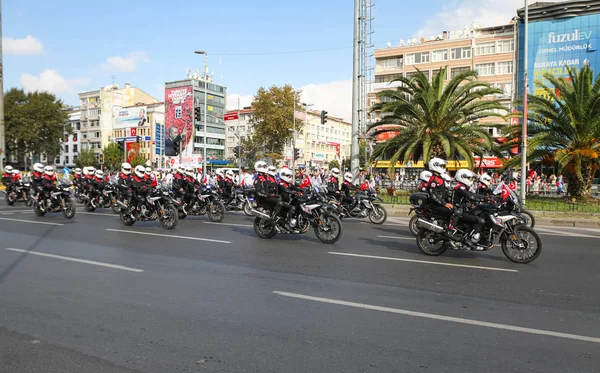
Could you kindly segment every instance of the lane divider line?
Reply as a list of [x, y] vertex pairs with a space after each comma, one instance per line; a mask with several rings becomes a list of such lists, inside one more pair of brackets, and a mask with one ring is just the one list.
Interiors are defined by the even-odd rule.
[[36, 224], [49, 225], [58, 226], [62, 226], [65, 224], [57, 223], [44, 222], [36, 221], [24, 220], [20, 219], [6, 218], [0, 218], [0, 220], [4, 220], [11, 221], [29, 223]]
[[106, 231], [125, 233], [153, 236], [172, 238], [191, 240], [211, 242], [217, 243], [228, 244], [233, 243], [230, 241], [211, 239], [195, 237], [182, 236], [176, 235], [161, 234], [148, 232], [143, 232], [127, 230], [115, 229], [106, 229]]
[[356, 308], [397, 314], [409, 316], [436, 320], [483, 327], [546, 336], [596, 343], [600, 343], [600, 338], [546, 330], [523, 327], [505, 324], [481, 321], [477, 320], [447, 316], [443, 315], [406, 310], [345, 301], [328, 298], [317, 297], [294, 293], [278, 291], [273, 291], [274, 294], [286, 297], [307, 300]]
[[511, 272], [518, 272], [518, 270], [501, 268], [493, 267], [480, 266], [440, 262], [422, 260], [399, 258], [367, 255], [346, 253], [338, 252], [328, 252], [328, 254], [334, 255], [354, 257], [374, 259], [386, 260], [407, 262], [447, 266], [475, 269], [496, 271]]
[[9, 251], [25, 253], [29, 255], [34, 255], [46, 257], [68, 261], [81, 263], [93, 265], [103, 267], [116, 269], [133, 272], [139, 273], [144, 271], [144, 270], [127, 267], [118, 265], [100, 262], [82, 259], [70, 257], [51, 254], [38, 252], [27, 250], [12, 248], [7, 248], [4, 250]]
[[227, 226], [231, 226], [244, 227], [248, 227], [253, 228], [253, 225], [246, 224], [230, 223], [215, 222], [211, 222], [205, 221], [204, 224], [220, 225]]
[[411, 240], [415, 240], [415, 237], [409, 237], [391, 236], [382, 236], [380, 235], [375, 237], [381, 238], [396, 239]]

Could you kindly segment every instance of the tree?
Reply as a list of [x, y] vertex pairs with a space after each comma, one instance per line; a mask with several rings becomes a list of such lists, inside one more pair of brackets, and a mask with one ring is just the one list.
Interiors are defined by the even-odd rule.
[[111, 143], [104, 147], [103, 151], [104, 157], [104, 165], [108, 170], [113, 171], [120, 169], [120, 167], [124, 159], [124, 153], [119, 149], [119, 145], [116, 143]]
[[72, 133], [72, 129], [65, 126], [69, 116], [64, 110], [63, 102], [57, 99], [55, 95], [47, 92], [32, 92], [26, 93], [21, 89], [11, 88], [4, 97], [7, 149], [10, 155], [16, 155], [19, 160], [32, 153], [35, 159], [41, 155], [45, 154], [47, 158], [53, 160], [60, 154], [62, 149], [61, 141], [66, 133]]
[[[265, 153], [278, 154], [282, 157], [283, 149], [285, 145], [292, 137], [292, 132], [294, 117], [294, 100], [296, 100], [296, 107], [300, 109], [300, 103], [299, 98], [296, 94], [291, 85], [286, 85], [282, 87], [273, 86], [268, 89], [261, 87], [257, 92], [253, 99], [252, 106], [254, 110], [252, 121], [255, 131], [252, 141], [263, 147]], [[297, 119], [297, 129], [302, 126], [301, 121]]]
[[246, 159], [249, 168], [253, 167], [255, 162], [261, 158], [262, 158], [263, 154], [261, 150], [261, 145], [256, 142], [253, 138], [246, 138], [241, 140], [242, 148], [242, 157]]
[[[527, 160], [531, 161], [554, 158], [565, 175], [568, 183], [568, 193], [575, 198], [585, 197], [590, 195], [594, 175], [600, 164], [600, 75], [595, 77], [590, 65], [585, 65], [579, 70], [567, 67], [569, 77], [559, 78], [548, 72], [543, 75], [544, 80], [537, 80], [533, 83], [545, 93], [539, 96], [529, 95], [528, 132], [528, 147]], [[505, 132], [512, 134], [513, 141], [505, 146], [508, 148], [520, 144], [520, 128], [510, 126]], [[516, 166], [522, 161], [520, 155], [506, 162], [505, 168]]]
[[87, 167], [92, 166], [98, 169], [99, 165], [93, 149], [81, 149], [79, 152], [76, 164], [79, 168]]
[[147, 166], [147, 162], [146, 158], [142, 155], [140, 153], [136, 152], [129, 160], [130, 165], [131, 163], [132, 168], [134, 168], [139, 165], [141, 165], [145, 167]]
[[[425, 163], [434, 157], [440, 157], [446, 159], [466, 159], [470, 167], [474, 164], [473, 154], [482, 155], [486, 152], [497, 153], [493, 139], [486, 129], [477, 123], [480, 119], [503, 116], [497, 112], [507, 109], [496, 100], [485, 97], [503, 93], [501, 89], [493, 88], [489, 83], [476, 80], [478, 74], [474, 71], [469, 71], [458, 74], [444, 85], [447, 74], [447, 66], [434, 75], [430, 83], [427, 75], [421, 71], [410, 77], [403, 77], [393, 80], [403, 83], [398, 89], [380, 92], [377, 96], [382, 101], [373, 106], [372, 110], [391, 114], [369, 127], [373, 135], [384, 132], [399, 131], [398, 135], [374, 148], [373, 159], [387, 154], [391, 155], [390, 173], [398, 159], [406, 163], [410, 160], [418, 160], [422, 158]], [[390, 124], [399, 126], [390, 129]], [[486, 123], [487, 127], [495, 127]]]
[[329, 169], [336, 168], [340, 169], [340, 165], [338, 161], [338, 160], [333, 159], [335, 160], [330, 161], [328, 164]]

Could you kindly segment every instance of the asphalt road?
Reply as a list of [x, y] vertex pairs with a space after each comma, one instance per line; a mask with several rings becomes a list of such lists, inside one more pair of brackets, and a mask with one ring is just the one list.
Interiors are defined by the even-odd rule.
[[255, 237], [251, 219], [239, 213], [228, 214], [223, 223], [213, 224], [203, 217], [185, 219], [172, 231], [163, 230], [156, 221], [125, 227], [109, 210], [78, 214], [71, 222], [54, 213], [39, 219], [24, 205], [8, 206], [0, 202], [0, 372], [450, 372], [600, 372], [600, 230], [540, 227], [545, 249], [538, 261], [527, 265], [514, 264], [504, 257], [499, 247], [485, 253], [449, 252], [440, 257], [425, 257], [419, 252], [403, 218], [378, 226], [359, 221], [344, 221], [344, 237], [335, 245], [322, 245], [311, 232], [303, 236], [278, 235], [270, 241]]

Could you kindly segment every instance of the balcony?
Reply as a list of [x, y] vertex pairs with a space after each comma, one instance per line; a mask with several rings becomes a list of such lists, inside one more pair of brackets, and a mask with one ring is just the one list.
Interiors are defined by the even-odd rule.
[[392, 66], [386, 66], [376, 65], [375, 69], [375, 73], [388, 72], [392, 73], [393, 72], [398, 72], [403, 71], [403, 66], [401, 63], [400, 65]]
[[396, 88], [402, 85], [402, 83], [397, 81], [395, 82], [385, 82], [373, 83], [373, 89], [375, 90], [379, 90]]

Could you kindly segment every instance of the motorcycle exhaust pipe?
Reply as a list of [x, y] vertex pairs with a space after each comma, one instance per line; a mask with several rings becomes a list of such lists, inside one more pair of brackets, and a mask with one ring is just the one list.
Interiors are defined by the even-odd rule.
[[118, 200], [115, 202], [122, 207], [125, 208], [127, 208], [127, 205], [122, 202]]
[[270, 219], [271, 217], [271, 216], [263, 212], [253, 209], [250, 210], [250, 211], [252, 215], [265, 219]]
[[419, 228], [423, 228], [432, 231], [436, 233], [442, 233], [444, 232], [444, 228], [438, 225], [432, 223], [428, 221], [422, 219], [418, 219], [416, 224]]

